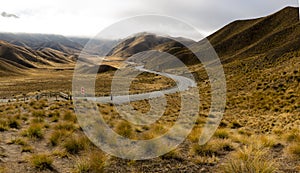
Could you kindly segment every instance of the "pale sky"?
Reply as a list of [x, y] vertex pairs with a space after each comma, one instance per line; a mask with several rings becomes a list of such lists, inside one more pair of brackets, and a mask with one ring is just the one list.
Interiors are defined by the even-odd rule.
[[[219, 29], [230, 22], [239, 19], [246, 19], [264, 16], [275, 12], [287, 6], [298, 6], [298, 0], [105, 0], [14, 0], [2, 0], [0, 7], [0, 32], [13, 32], [40, 33], [59, 34], [69, 36], [86, 36], [93, 37], [102, 30], [112, 24], [126, 18], [138, 15], [149, 14], [153, 14], [164, 15], [176, 18], [185, 22], [195, 27], [201, 33], [206, 36]], [[177, 28], [171, 28], [170, 33], [181, 33], [181, 31], [175, 31]], [[179, 36], [194, 37], [185, 35], [183, 31]]]

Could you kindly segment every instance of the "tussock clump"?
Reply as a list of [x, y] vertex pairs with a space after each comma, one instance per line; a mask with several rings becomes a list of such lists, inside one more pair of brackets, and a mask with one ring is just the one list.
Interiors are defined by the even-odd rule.
[[40, 124], [32, 124], [28, 129], [22, 132], [22, 135], [28, 137], [32, 138], [36, 138], [40, 139], [43, 138], [43, 134], [44, 136], [42, 129], [42, 125]]
[[290, 144], [287, 149], [288, 154], [290, 154], [295, 157], [295, 158], [300, 159], [300, 142], [295, 142], [291, 144]]
[[61, 122], [63, 123], [58, 123], [57, 126], [56, 124], [54, 128], [58, 130], [63, 130], [72, 131], [76, 129], [76, 125], [75, 127], [74, 123], [68, 122]]
[[14, 117], [10, 117], [9, 119], [8, 117], [8, 126], [11, 128], [19, 129], [21, 125], [20, 124], [19, 120], [18, 119]]
[[245, 147], [231, 154], [228, 158], [228, 159], [222, 167], [225, 173], [255, 173], [261, 172], [266, 173], [275, 173], [277, 169], [277, 168], [274, 161], [272, 161], [273, 159], [268, 158], [268, 150], [260, 148], [255, 148], [252, 146], [245, 146]]
[[45, 111], [43, 110], [39, 110], [37, 111], [33, 111], [32, 114], [33, 117], [45, 117], [46, 115]]
[[232, 151], [234, 150], [234, 146], [233, 146], [231, 141], [229, 140], [214, 139], [203, 145], [200, 145], [197, 143], [193, 145], [191, 150], [192, 152], [193, 153], [202, 156], [215, 156], [224, 154], [226, 152]]
[[106, 156], [102, 153], [104, 152], [98, 151], [91, 151], [83, 158], [85, 159], [78, 159], [76, 164], [76, 168], [75, 172], [81, 173], [86, 172], [95, 172], [100, 173], [104, 171], [105, 166]]
[[21, 152], [33, 152], [33, 148], [29, 145], [25, 145], [21, 147]]
[[91, 144], [89, 140], [86, 136], [76, 137], [77, 136], [72, 136], [66, 140], [63, 146], [64, 146], [64, 147], [68, 153], [73, 154], [77, 154], [81, 151], [86, 149], [89, 146], [91, 146]]
[[13, 139], [9, 142], [7, 143], [10, 144], [14, 144], [23, 146], [27, 145], [27, 142], [24, 140], [20, 138], [15, 138], [17, 139]]
[[68, 131], [64, 130], [55, 130], [51, 135], [49, 139], [50, 144], [53, 146], [55, 146], [59, 144], [59, 142], [61, 142], [65, 137], [69, 135]]
[[48, 169], [52, 170], [53, 169], [52, 166], [53, 160], [49, 155], [45, 154], [34, 154], [36, 155], [32, 155], [32, 157], [30, 159], [30, 163], [36, 168], [40, 170], [44, 170]]
[[0, 132], [7, 131], [9, 128], [7, 121], [3, 120], [0, 120]]
[[219, 129], [215, 132], [214, 136], [218, 138], [224, 139], [228, 139], [230, 134], [229, 134], [228, 130], [224, 129]]
[[296, 129], [294, 129], [292, 130], [283, 136], [286, 140], [288, 142], [300, 142], [300, 130]]
[[123, 121], [119, 123], [116, 128], [116, 132], [120, 135], [125, 136], [123, 137], [129, 138], [133, 137], [133, 133], [134, 129], [132, 127], [129, 122]]
[[66, 111], [63, 116], [63, 120], [73, 122], [75, 123], [77, 120], [76, 115], [74, 115], [74, 113], [70, 111]]

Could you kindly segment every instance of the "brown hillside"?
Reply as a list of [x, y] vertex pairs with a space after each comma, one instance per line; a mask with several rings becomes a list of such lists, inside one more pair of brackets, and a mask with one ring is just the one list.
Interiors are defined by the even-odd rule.
[[7, 60], [17, 63], [21, 65], [29, 68], [33, 68], [37, 67], [38, 64], [41, 64], [48, 65], [49, 63], [43, 59], [37, 56], [35, 52], [27, 48], [16, 46], [15, 46], [3, 41], [0, 41], [0, 57]]
[[121, 41], [109, 54], [114, 56], [126, 58], [131, 56], [134, 54], [144, 51], [152, 50], [155, 47], [161, 44], [163, 44], [167, 42], [171, 42], [173, 40], [168, 38], [167, 38], [154, 35], [155, 34], [142, 33], [134, 36]]
[[290, 51], [296, 51], [300, 49], [299, 40], [300, 36], [299, 19], [299, 15], [298, 8], [292, 7], [287, 7], [272, 15], [256, 19], [246, 20], [240, 21], [236, 21], [226, 26], [220, 30], [208, 37], [208, 38], [223, 61], [227, 62], [233, 60], [251, 56], [262, 55], [266, 56], [268, 58], [274, 57], [275, 58], [280, 56]]

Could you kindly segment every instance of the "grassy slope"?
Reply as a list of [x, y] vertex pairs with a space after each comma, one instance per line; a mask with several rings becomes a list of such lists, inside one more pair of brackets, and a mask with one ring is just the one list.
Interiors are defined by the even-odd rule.
[[[287, 23], [297, 18], [296, 9], [288, 8], [278, 13], [261, 19], [235, 22], [209, 38], [222, 58], [227, 80], [228, 100], [226, 112], [218, 130], [208, 144], [201, 146], [197, 145], [198, 138], [206, 119], [210, 104], [209, 82], [202, 82], [208, 78], [200, 65], [192, 65], [191, 67], [198, 75], [201, 98], [201, 112], [193, 131], [186, 141], [175, 150], [161, 157], [146, 161], [130, 161], [107, 156], [86, 140], [76, 122], [73, 113], [66, 113], [73, 108], [70, 103], [45, 101], [22, 103], [4, 105], [0, 106], [0, 126], [3, 130], [0, 143], [1, 154], [0, 159], [6, 161], [0, 163], [0, 171], [6, 172], [17, 167], [19, 172], [43, 170], [49, 172], [54, 169], [60, 171], [76, 171], [137, 172], [180, 172], [258, 172], [263, 170], [267, 172], [300, 172], [300, 136], [299, 130], [300, 122], [299, 105], [300, 73], [299, 50], [296, 43], [299, 31], [299, 23], [295, 22], [292, 26]], [[121, 134], [125, 134], [132, 138], [137, 138], [145, 136], [151, 138], [162, 134], [175, 122], [180, 108], [180, 100], [177, 95], [171, 95], [166, 98], [170, 104], [163, 118], [156, 125], [142, 127], [131, 125], [121, 120], [115, 109], [109, 105], [99, 105], [106, 121], [116, 131]], [[131, 103], [138, 110], [146, 112], [149, 106], [147, 101]], [[42, 135], [30, 133], [30, 129], [41, 129]], [[17, 140], [11, 139], [11, 135], [26, 142], [25, 144]], [[99, 159], [92, 153], [98, 153]], [[27, 146], [27, 152], [22, 150]], [[35, 160], [42, 160], [41, 164]], [[81, 139], [82, 143], [75, 138]], [[62, 136], [60, 129], [64, 132]]]

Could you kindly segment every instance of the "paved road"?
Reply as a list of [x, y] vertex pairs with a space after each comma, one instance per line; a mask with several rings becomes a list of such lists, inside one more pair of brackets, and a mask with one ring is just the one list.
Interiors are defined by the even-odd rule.
[[[77, 99], [85, 99], [101, 103], [111, 103], [118, 104], [127, 103], [132, 101], [136, 101], [160, 97], [166, 94], [170, 94], [175, 93], [181, 91], [185, 91], [192, 87], [196, 87], [197, 84], [191, 79], [183, 76], [179, 76], [167, 73], [154, 71], [142, 68], [144, 67], [142, 66], [137, 66], [136, 69], [145, 72], [156, 74], [167, 77], [173, 79], [176, 83], [178, 85], [172, 88], [159, 91], [157, 91], [146, 93], [139, 94], [127, 95], [113, 96], [113, 97], [112, 101], [110, 96], [102, 97], [77, 97]], [[15, 99], [0, 99], [0, 103], [14, 102], [17, 100]], [[33, 96], [27, 97], [28, 98], [36, 98], [37, 94]], [[18, 99], [21, 100], [23, 99]]]
[[141, 71], [156, 74], [170, 78], [174, 80], [177, 84], [175, 87], [168, 89], [146, 93], [139, 94], [127, 95], [113, 96], [113, 100], [112, 101], [110, 96], [102, 97], [77, 97], [77, 99], [85, 99], [101, 103], [111, 103], [118, 104], [127, 103], [132, 101], [136, 101], [154, 98], [160, 97], [166, 94], [170, 94], [175, 93], [181, 91], [185, 91], [192, 87], [196, 87], [198, 85], [191, 79], [183, 76], [179, 76], [167, 73], [154, 71], [142, 68], [144, 67], [142, 66], [137, 66], [135, 68]]

